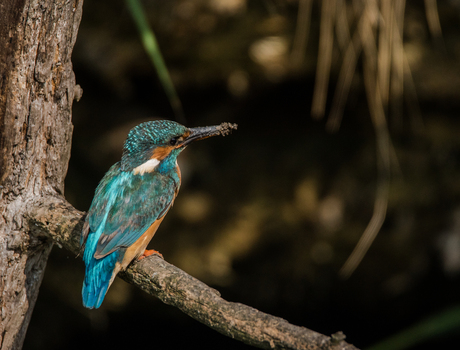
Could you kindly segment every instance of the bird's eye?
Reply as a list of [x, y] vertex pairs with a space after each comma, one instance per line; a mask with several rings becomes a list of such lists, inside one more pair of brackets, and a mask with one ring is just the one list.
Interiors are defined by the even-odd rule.
[[171, 146], [172, 145], [173, 146], [177, 144], [178, 140], [178, 137], [174, 137], [172, 138], [171, 138], [169, 142]]

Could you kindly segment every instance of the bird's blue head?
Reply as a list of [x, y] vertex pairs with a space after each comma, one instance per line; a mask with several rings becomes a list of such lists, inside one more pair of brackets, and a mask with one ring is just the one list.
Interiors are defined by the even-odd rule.
[[177, 156], [190, 142], [221, 134], [225, 135], [229, 133], [231, 129], [236, 129], [236, 124], [223, 123], [217, 126], [213, 126], [193, 128], [188, 128], [175, 122], [166, 120], [157, 120], [139, 124], [130, 131], [124, 145], [123, 154], [121, 162], [122, 170], [141, 174], [155, 170], [162, 171], [168, 171], [175, 167]]

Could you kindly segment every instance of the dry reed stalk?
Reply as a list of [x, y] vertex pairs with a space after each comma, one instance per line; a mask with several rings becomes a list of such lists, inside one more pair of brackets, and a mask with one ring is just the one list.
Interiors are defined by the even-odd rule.
[[371, 117], [376, 133], [377, 155], [378, 175], [375, 201], [373, 214], [370, 221], [360, 239], [349, 257], [340, 271], [340, 275], [344, 278], [348, 278], [354, 271], [361, 261], [375, 239], [385, 220], [388, 202], [390, 179], [390, 165], [391, 141], [387, 125], [384, 108], [384, 103], [380, 89], [381, 84], [379, 80], [378, 59], [378, 52], [375, 39], [379, 10], [375, 1], [368, 1], [363, 13], [363, 21], [359, 31], [361, 35], [364, 57], [363, 63], [365, 88]]
[[441, 47], [445, 49], [442, 33], [437, 6], [436, 0], [425, 0], [425, 7], [426, 17], [429, 29], [432, 36], [435, 42]]
[[332, 58], [333, 42], [334, 44], [333, 33], [334, 21], [336, 4], [336, 0], [323, 0], [322, 3], [321, 14], [320, 33], [318, 57], [315, 83], [311, 113], [314, 118], [321, 118], [324, 116], [331, 65]]
[[403, 30], [405, 6], [405, 0], [396, 0], [394, 4], [394, 20], [392, 28], [392, 51], [391, 74], [390, 99], [391, 108], [390, 109], [390, 116], [393, 127], [400, 130], [402, 125], [403, 107], [404, 75], [404, 51], [402, 37], [403, 39]]
[[312, 8], [313, 0], [299, 0], [299, 5], [297, 21], [296, 29], [293, 44], [293, 48], [290, 59], [291, 59], [291, 66], [295, 69], [299, 69], [304, 61], [305, 54], [308, 41], [309, 31], [311, 19], [311, 12]]
[[[376, 158], [378, 173], [373, 215], [361, 238], [339, 273], [344, 277], [350, 276], [359, 264], [377, 235], [385, 219], [387, 209], [392, 165], [399, 169], [396, 153], [392, 144], [388, 127], [388, 120], [391, 116], [391, 124], [398, 130], [402, 125], [404, 91], [413, 120], [412, 125], [416, 131], [423, 126], [414, 83], [403, 45], [403, 29], [406, 0], [322, 0], [321, 5], [321, 16], [319, 45], [315, 83], [311, 113], [314, 118], [322, 118], [325, 113], [334, 42], [334, 28], [338, 46], [343, 55], [342, 63], [326, 128], [331, 131], [336, 131], [340, 126], [344, 109], [355, 73], [362, 53], [363, 79], [371, 117], [376, 135], [376, 143], [377, 153]], [[305, 51], [309, 28], [311, 13], [312, 0], [300, 0], [297, 29], [293, 52], [291, 58], [293, 63], [300, 64], [304, 57], [300, 50]], [[443, 39], [437, 8], [436, 0], [425, 0], [426, 15], [431, 34], [438, 43]]]

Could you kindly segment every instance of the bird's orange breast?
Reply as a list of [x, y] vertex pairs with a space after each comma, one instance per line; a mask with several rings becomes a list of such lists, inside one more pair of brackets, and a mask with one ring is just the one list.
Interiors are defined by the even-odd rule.
[[163, 220], [165, 216], [155, 221], [136, 242], [126, 249], [123, 259], [120, 265], [120, 269], [124, 270], [129, 265], [131, 261], [137, 258], [144, 253], [144, 251], [156, 232], [159, 226]]

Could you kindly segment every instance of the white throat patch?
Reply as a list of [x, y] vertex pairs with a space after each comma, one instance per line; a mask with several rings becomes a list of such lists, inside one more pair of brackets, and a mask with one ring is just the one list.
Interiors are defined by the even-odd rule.
[[158, 166], [160, 162], [158, 159], [154, 158], [152, 159], [150, 159], [144, 163], [137, 167], [133, 169], [133, 174], [135, 175], [137, 174], [142, 175], [145, 173], [149, 173], [153, 171]]

